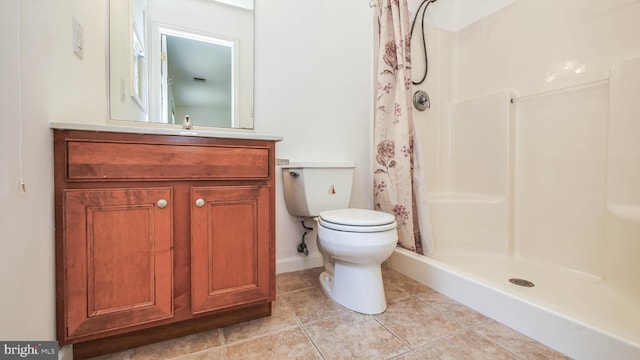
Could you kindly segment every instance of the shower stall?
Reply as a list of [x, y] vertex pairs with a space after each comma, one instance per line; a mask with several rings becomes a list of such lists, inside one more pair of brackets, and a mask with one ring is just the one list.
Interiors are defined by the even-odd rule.
[[[442, 0], [428, 8], [426, 32], [429, 69], [428, 81], [416, 88], [429, 92], [432, 107], [424, 112], [414, 112], [424, 153], [434, 244], [433, 259], [398, 249], [389, 260], [390, 266], [576, 359], [640, 358], [640, 40], [640, 1], [636, 0], [487, 0]], [[414, 70], [423, 66], [419, 49], [414, 49]]]

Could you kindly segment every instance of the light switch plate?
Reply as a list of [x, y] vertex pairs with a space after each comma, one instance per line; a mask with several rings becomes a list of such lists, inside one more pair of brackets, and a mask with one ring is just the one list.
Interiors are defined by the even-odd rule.
[[74, 16], [72, 22], [73, 44], [73, 50], [76, 55], [82, 60], [84, 56], [84, 31], [82, 26]]

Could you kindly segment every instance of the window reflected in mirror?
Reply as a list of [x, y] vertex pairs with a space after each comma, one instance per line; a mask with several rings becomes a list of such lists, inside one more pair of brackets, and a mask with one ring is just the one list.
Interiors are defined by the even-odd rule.
[[140, 38], [138, 34], [134, 30], [133, 34], [132, 65], [132, 97], [141, 108], [146, 112], [147, 82], [146, 72], [147, 66], [144, 46], [144, 42]]
[[110, 36], [110, 87], [111, 117], [115, 119], [127, 119], [141, 121], [148, 121], [148, 98], [149, 94], [148, 77], [149, 62], [146, 55], [147, 33], [147, 21], [146, 17], [147, 5], [147, 0], [110, 0], [110, 7]]

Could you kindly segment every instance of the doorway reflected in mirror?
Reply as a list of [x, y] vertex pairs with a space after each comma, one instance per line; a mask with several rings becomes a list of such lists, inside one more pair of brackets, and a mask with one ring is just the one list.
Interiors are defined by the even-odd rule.
[[185, 116], [189, 116], [193, 124], [217, 127], [234, 127], [235, 112], [234, 69], [234, 42], [201, 36], [197, 38], [190, 34], [175, 34], [171, 35], [163, 32], [161, 36], [162, 51], [161, 80], [160, 88], [161, 94], [162, 122], [172, 124], [181, 124]]

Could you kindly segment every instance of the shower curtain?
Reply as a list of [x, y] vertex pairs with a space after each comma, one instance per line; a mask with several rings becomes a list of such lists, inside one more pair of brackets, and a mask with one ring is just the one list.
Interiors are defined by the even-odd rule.
[[398, 226], [398, 244], [402, 247], [430, 257], [432, 245], [428, 211], [426, 206], [426, 190], [421, 165], [419, 142], [414, 140], [415, 131], [412, 113], [411, 93], [410, 22], [407, 0], [377, 0], [379, 31], [379, 47], [376, 107], [374, 118], [374, 138], [376, 163], [373, 176], [375, 208], [394, 215]]

